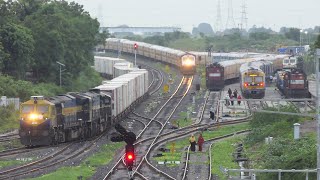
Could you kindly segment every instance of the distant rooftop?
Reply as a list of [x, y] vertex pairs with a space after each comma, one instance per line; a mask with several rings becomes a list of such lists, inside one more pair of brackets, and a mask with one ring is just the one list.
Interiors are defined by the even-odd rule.
[[106, 30], [108, 30], [108, 32], [112, 34], [117, 33], [130, 33], [143, 35], [146, 34], [161, 34], [170, 32], [181, 31], [181, 28], [177, 27], [100, 27], [99, 31], [102, 32]]

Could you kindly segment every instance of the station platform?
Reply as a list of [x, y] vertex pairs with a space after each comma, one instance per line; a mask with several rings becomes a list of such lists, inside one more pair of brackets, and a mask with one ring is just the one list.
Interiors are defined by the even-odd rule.
[[243, 102], [243, 100], [239, 105], [236, 99], [233, 102], [233, 106], [230, 100], [229, 99], [229, 104], [228, 106], [225, 99], [227, 92], [228, 91], [224, 91], [222, 94], [220, 101], [219, 117], [220, 121], [230, 120], [234, 120], [238, 118], [243, 118], [248, 116], [251, 114], [245, 109], [248, 109], [247, 102]]

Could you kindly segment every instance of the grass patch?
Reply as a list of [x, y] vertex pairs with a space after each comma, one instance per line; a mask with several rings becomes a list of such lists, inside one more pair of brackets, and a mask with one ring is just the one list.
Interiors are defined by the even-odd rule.
[[237, 163], [232, 160], [234, 160], [232, 154], [235, 150], [235, 148], [234, 144], [235, 144], [243, 140], [244, 138], [244, 136], [239, 136], [241, 137], [237, 137], [225, 140], [225, 141], [218, 142], [214, 144], [212, 150], [211, 148], [212, 158], [212, 172], [213, 174], [217, 174], [219, 177], [219, 179], [227, 179], [227, 178], [220, 170], [220, 166], [221, 166], [225, 168], [237, 168], [239, 167]]
[[77, 177], [82, 176], [84, 180], [89, 178], [96, 172], [96, 168], [103, 165], [108, 164], [114, 157], [114, 156], [118, 149], [122, 148], [124, 145], [124, 143], [111, 143], [103, 146], [99, 152], [91, 156], [84, 160], [83, 160], [81, 164], [77, 166], [63, 167], [54, 172], [37, 178], [33, 178], [33, 179], [42, 180], [47, 180], [66, 179], [77, 179]]
[[0, 125], [0, 133], [10, 132], [11, 131], [18, 128], [19, 126], [19, 111], [15, 110], [14, 105], [10, 105], [6, 107], [0, 107], [0, 118], [1, 116]]
[[[155, 157], [154, 160], [159, 162], [160, 161], [175, 161], [177, 157], [179, 157], [178, 160], [180, 160], [184, 152], [185, 154], [184, 147], [189, 145], [189, 137], [187, 138], [185, 138], [178, 141], [170, 142], [166, 144], [166, 149], [171, 149], [172, 147], [173, 142], [175, 146], [175, 151], [173, 154], [169, 152], [170, 153], [162, 153], [163, 156], [161, 157]], [[225, 126], [226, 127], [217, 128], [213, 131], [205, 131], [202, 133], [204, 140], [209, 139], [221, 136], [235, 132], [248, 129], [249, 127], [248, 123], [242, 123], [244, 124]], [[196, 135], [196, 140], [198, 137], [198, 135]]]
[[29, 162], [33, 160], [33, 158], [20, 158], [22, 159], [10, 160], [1, 160], [0, 163], [0, 168], [2, 168], [15, 165], [23, 164]]
[[[193, 122], [191, 118], [190, 119], [191, 115], [191, 111], [188, 119], [187, 116], [187, 112], [180, 112], [179, 114], [179, 118], [175, 120], [172, 121], [174, 125], [175, 125], [182, 128], [183, 127], [185, 127], [191, 125]], [[190, 109], [192, 112], [192, 107]]]

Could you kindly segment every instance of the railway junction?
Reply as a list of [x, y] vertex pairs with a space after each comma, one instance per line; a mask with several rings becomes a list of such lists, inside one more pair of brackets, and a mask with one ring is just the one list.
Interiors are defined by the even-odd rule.
[[[300, 102], [282, 100], [283, 96], [273, 84], [266, 87], [264, 99], [252, 100], [241, 99], [238, 105], [238, 99], [233, 99], [233, 106], [230, 99], [225, 98], [228, 93], [228, 89], [240, 91], [239, 83], [226, 84], [221, 91], [207, 91], [199, 87], [202, 78], [197, 74], [191, 75], [185, 75], [178, 73], [176, 67], [155, 63], [144, 57], [140, 56], [136, 60], [129, 54], [124, 54], [122, 58], [133, 62], [137, 61], [140, 67], [148, 70], [149, 84], [149, 97], [137, 105], [130, 113], [123, 117], [119, 123], [126, 129], [136, 135], [137, 139], [134, 145], [134, 151], [127, 148], [118, 148], [112, 160], [105, 166], [98, 167], [91, 179], [128, 179], [128, 153], [133, 153], [134, 163], [130, 165], [129, 176], [136, 179], [214, 179], [218, 178], [216, 174], [212, 172], [215, 160], [212, 160], [213, 147], [220, 142], [235, 137], [243, 137], [250, 132], [249, 129], [242, 129], [216, 136], [208, 135], [222, 128], [248, 122], [252, 116], [252, 112], [259, 111], [267, 107], [277, 108], [281, 106], [292, 105], [296, 107], [297, 111], [310, 111], [314, 110], [313, 104], [309, 104], [308, 98], [302, 106]], [[104, 133], [87, 141], [72, 142], [59, 145], [53, 148], [49, 147], [38, 147], [33, 149], [19, 148], [1, 152], [1, 156], [9, 160], [25, 158], [27, 162], [22, 165], [9, 166], [0, 170], [0, 179], [13, 178], [17, 179], [38, 177], [44, 174], [49, 174], [57, 170], [62, 166], [76, 166], [83, 167], [82, 160], [99, 151], [100, 147], [111, 144], [110, 138], [115, 137], [117, 133], [113, 126]], [[158, 151], [176, 153], [174, 143], [189, 139], [190, 135], [195, 134], [197, 138], [200, 133], [204, 134], [205, 139], [202, 152], [191, 152], [189, 144], [179, 148], [181, 155], [179, 160], [156, 160], [157, 155], [164, 155]], [[107, 52], [105, 56], [117, 56], [117, 54]], [[85, 166], [89, 166], [91, 161], [87, 160]], [[227, 172], [238, 172], [234, 168]], [[3, 141], [7, 141], [8, 137], [4, 137]], [[214, 118], [210, 113], [214, 111]], [[220, 170], [226, 172], [225, 168]], [[274, 102], [275, 98], [279, 100]]]

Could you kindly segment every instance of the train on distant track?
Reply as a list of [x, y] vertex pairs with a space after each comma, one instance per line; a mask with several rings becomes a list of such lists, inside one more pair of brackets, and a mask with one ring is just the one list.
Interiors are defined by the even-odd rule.
[[289, 55], [271, 55], [265, 54], [263, 55], [259, 54], [254, 57], [248, 58], [225, 61], [213, 63], [206, 66], [206, 85], [209, 90], [219, 90], [223, 89], [226, 83], [229, 83], [239, 79], [241, 74], [240, 71], [240, 66], [245, 63], [249, 63], [251, 62], [264, 60], [267, 61], [272, 62], [273, 69], [274, 71], [282, 69], [283, 59]]
[[266, 84], [266, 79], [271, 75], [274, 73], [274, 67], [272, 61], [260, 60], [259, 61], [255, 61], [247, 63], [242, 64], [240, 68], [240, 87], [242, 94], [245, 98], [253, 98], [257, 99], [262, 98], [265, 96]]
[[276, 75], [276, 83], [277, 87], [283, 94], [286, 98], [309, 98], [310, 94], [308, 84], [307, 76], [303, 70], [301, 69], [283, 69], [282, 71], [278, 71]]
[[[128, 67], [125, 72], [123, 67], [114, 69], [113, 73], [121, 69], [122, 75], [118, 74], [117, 77], [109, 81], [104, 81], [101, 85], [91, 89], [87, 92], [70, 92], [65, 94], [52, 97], [32, 96], [31, 99], [21, 104], [20, 113], [20, 123], [19, 134], [21, 143], [26, 146], [32, 146], [56, 144], [76, 140], [89, 138], [100, 134], [106, 129], [111, 127], [129, 113], [135, 105], [144, 99], [148, 94], [148, 85], [149, 87], [148, 72], [144, 69], [140, 69]], [[106, 64], [113, 64], [109, 61], [119, 61], [125, 64], [124, 60], [117, 60], [104, 57], [96, 57], [95, 66], [96, 70], [101, 73], [105, 73], [111, 75], [107, 68]], [[112, 67], [109, 70], [111, 71]]]
[[[134, 54], [136, 50], [136, 54], [142, 56], [153, 59], [157, 61], [175, 66], [179, 68], [182, 74], [187, 75], [191, 75], [195, 74], [196, 70], [196, 57], [194, 54], [166, 47], [155, 45], [150, 44], [142, 42], [138, 42], [124, 39], [110, 38], [106, 40], [104, 47], [99, 47], [105, 49], [105, 50], [118, 52], [119, 51], [126, 53]], [[135, 48], [135, 44], [139, 45]]]
[[302, 57], [293, 56], [289, 56], [289, 57], [283, 59], [283, 69], [303, 69], [303, 61]]

